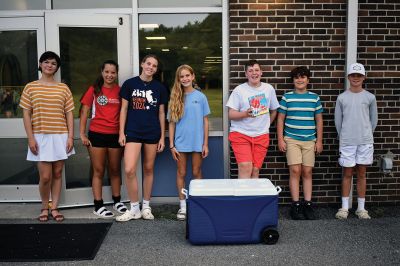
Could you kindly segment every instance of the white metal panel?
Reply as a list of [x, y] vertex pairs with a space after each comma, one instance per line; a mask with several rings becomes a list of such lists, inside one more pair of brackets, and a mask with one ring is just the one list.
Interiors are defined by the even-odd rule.
[[347, 19], [346, 50], [346, 54], [345, 77], [345, 85], [347, 90], [349, 87], [349, 82], [347, 78], [347, 68], [353, 63], [357, 62], [357, 47], [358, 15], [358, 0], [347, 0]]
[[[119, 75], [120, 86], [127, 78], [131, 77], [131, 65], [132, 59], [130, 47], [130, 41], [131, 37], [130, 30], [130, 17], [127, 15], [103, 14], [66, 14], [65, 12], [55, 11], [45, 11], [46, 41], [46, 48], [60, 55], [59, 34], [59, 28], [64, 26], [67, 27], [88, 27], [111, 28], [117, 28], [118, 42], [118, 53]], [[61, 71], [56, 72], [56, 77], [59, 81]], [[123, 24], [119, 26], [119, 18], [122, 18]]]
[[[18, 17], [16, 18], [0, 18], [0, 31], [8, 31], [31, 30], [35, 30], [37, 33], [37, 54], [39, 55], [45, 51], [44, 25], [44, 21], [43, 17]], [[26, 136], [25, 131], [23, 125], [22, 118], [12, 118], [8, 119], [0, 119], [0, 138], [25, 138]], [[40, 74], [39, 70], [37, 74]]]
[[[345, 88], [348, 89], [350, 85], [347, 76], [347, 68], [353, 63], [357, 62], [357, 49], [358, 15], [358, 0], [348, 0], [347, 3], [347, 17], [346, 15], [347, 20], [346, 43], [346, 63], [344, 71], [345, 79]], [[349, 208], [353, 207], [352, 206], [353, 189], [350, 190], [349, 201]], [[353, 177], [351, 180], [351, 189], [353, 187]]]

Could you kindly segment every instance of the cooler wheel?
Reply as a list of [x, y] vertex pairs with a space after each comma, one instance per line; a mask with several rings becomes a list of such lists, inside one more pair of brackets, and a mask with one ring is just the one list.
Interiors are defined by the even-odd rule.
[[279, 234], [277, 230], [273, 228], [267, 228], [262, 231], [262, 240], [265, 244], [270, 245], [276, 244], [279, 238]]

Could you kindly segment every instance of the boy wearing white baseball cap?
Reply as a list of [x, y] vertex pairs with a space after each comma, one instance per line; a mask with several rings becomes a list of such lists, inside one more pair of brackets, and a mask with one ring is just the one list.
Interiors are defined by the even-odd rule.
[[342, 191], [342, 206], [334, 216], [338, 219], [348, 219], [349, 197], [351, 186], [351, 180], [354, 168], [357, 173], [357, 186], [358, 206], [355, 213], [359, 219], [369, 219], [371, 218], [365, 209], [366, 179], [366, 170], [367, 166], [372, 164], [373, 160], [374, 142], [373, 133], [377, 125], [377, 105], [375, 96], [371, 93], [365, 90], [362, 86], [365, 79], [365, 69], [363, 65], [359, 63], [355, 63], [350, 65], [347, 72], [350, 88], [338, 96], [335, 108], [335, 124], [339, 137], [339, 150], [340, 154], [339, 163], [343, 168]]

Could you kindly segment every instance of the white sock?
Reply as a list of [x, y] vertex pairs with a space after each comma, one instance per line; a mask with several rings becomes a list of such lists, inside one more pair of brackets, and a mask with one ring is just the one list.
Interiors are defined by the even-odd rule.
[[180, 200], [180, 209], [186, 209], [186, 200]]
[[139, 211], [140, 211], [139, 206], [139, 202], [132, 202], [130, 203], [131, 207], [130, 211], [133, 213], [135, 213]]
[[365, 210], [365, 198], [359, 198], [357, 199], [358, 203], [358, 207], [357, 209], [358, 211], [361, 210]]
[[142, 205], [142, 209], [149, 208], [150, 208], [150, 201], [149, 200], [145, 200], [143, 199]]
[[349, 197], [342, 197], [342, 208], [348, 210], [349, 208]]

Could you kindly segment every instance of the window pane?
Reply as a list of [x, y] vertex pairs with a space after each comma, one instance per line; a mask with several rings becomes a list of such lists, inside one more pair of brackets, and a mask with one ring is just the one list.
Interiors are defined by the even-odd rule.
[[[79, 100], [87, 89], [95, 80], [100, 73], [100, 66], [106, 60], [111, 59], [118, 62], [117, 51], [117, 28], [75, 27], [60, 27], [59, 31], [60, 37], [60, 55], [62, 64], [61, 69], [61, 78], [70, 88], [75, 102], [74, 117], [78, 117], [80, 104]], [[91, 186], [88, 150], [81, 144], [80, 140], [75, 140], [75, 148], [76, 154], [68, 159], [65, 164], [66, 185], [67, 189]], [[108, 177], [105, 174], [103, 185], [109, 185]]]
[[53, 9], [75, 9], [96, 8], [132, 8], [132, 0], [120, 0], [116, 1], [104, 0], [67, 0], [69, 1], [63, 0], [53, 0]]
[[171, 0], [167, 1], [163, 0], [151, 0], [153, 1], [145, 0], [139, 0], [138, 2], [138, 6], [139, 8], [160, 7], [222, 7], [222, 1], [220, 0]]
[[37, 34], [35, 30], [19, 30], [17, 31], [0, 31], [0, 108], [0, 118], [22, 117], [22, 110], [17, 108], [22, 90], [26, 83], [38, 79], [37, 37]]
[[[92, 179], [91, 166], [89, 154], [87, 148], [82, 144], [80, 139], [78, 140], [74, 140], [74, 144], [75, 154], [69, 157], [65, 162], [66, 187], [68, 189], [92, 187]], [[105, 173], [103, 177], [103, 186], [109, 186], [111, 185], [108, 173], [108, 170], [105, 170]]]
[[22, 185], [38, 184], [39, 178], [37, 167], [35, 162], [31, 162], [26, 160], [27, 148], [27, 139], [0, 139], [0, 167], [1, 171], [0, 178], [0, 185], [9, 185], [24, 184]]
[[0, 3], [0, 10], [35, 10], [46, 9], [46, 0], [1, 0]]
[[139, 16], [139, 41], [140, 57], [142, 58], [147, 54], [156, 54], [161, 60], [160, 72], [161, 70], [160, 79], [169, 89], [173, 86], [175, 72], [178, 66], [183, 64], [187, 64], [193, 67], [196, 77], [196, 82], [208, 99], [211, 110], [210, 121], [210, 130], [222, 130], [222, 113], [223, 109], [222, 98], [222, 18], [221, 14], [144, 14]]
[[111, 59], [118, 62], [117, 51], [117, 28], [99, 28], [77, 27], [60, 27], [60, 55], [62, 64], [61, 69], [61, 80], [70, 87], [73, 95], [75, 104], [74, 117], [79, 117], [79, 101], [82, 95], [95, 80], [100, 73], [100, 65], [106, 60]]

